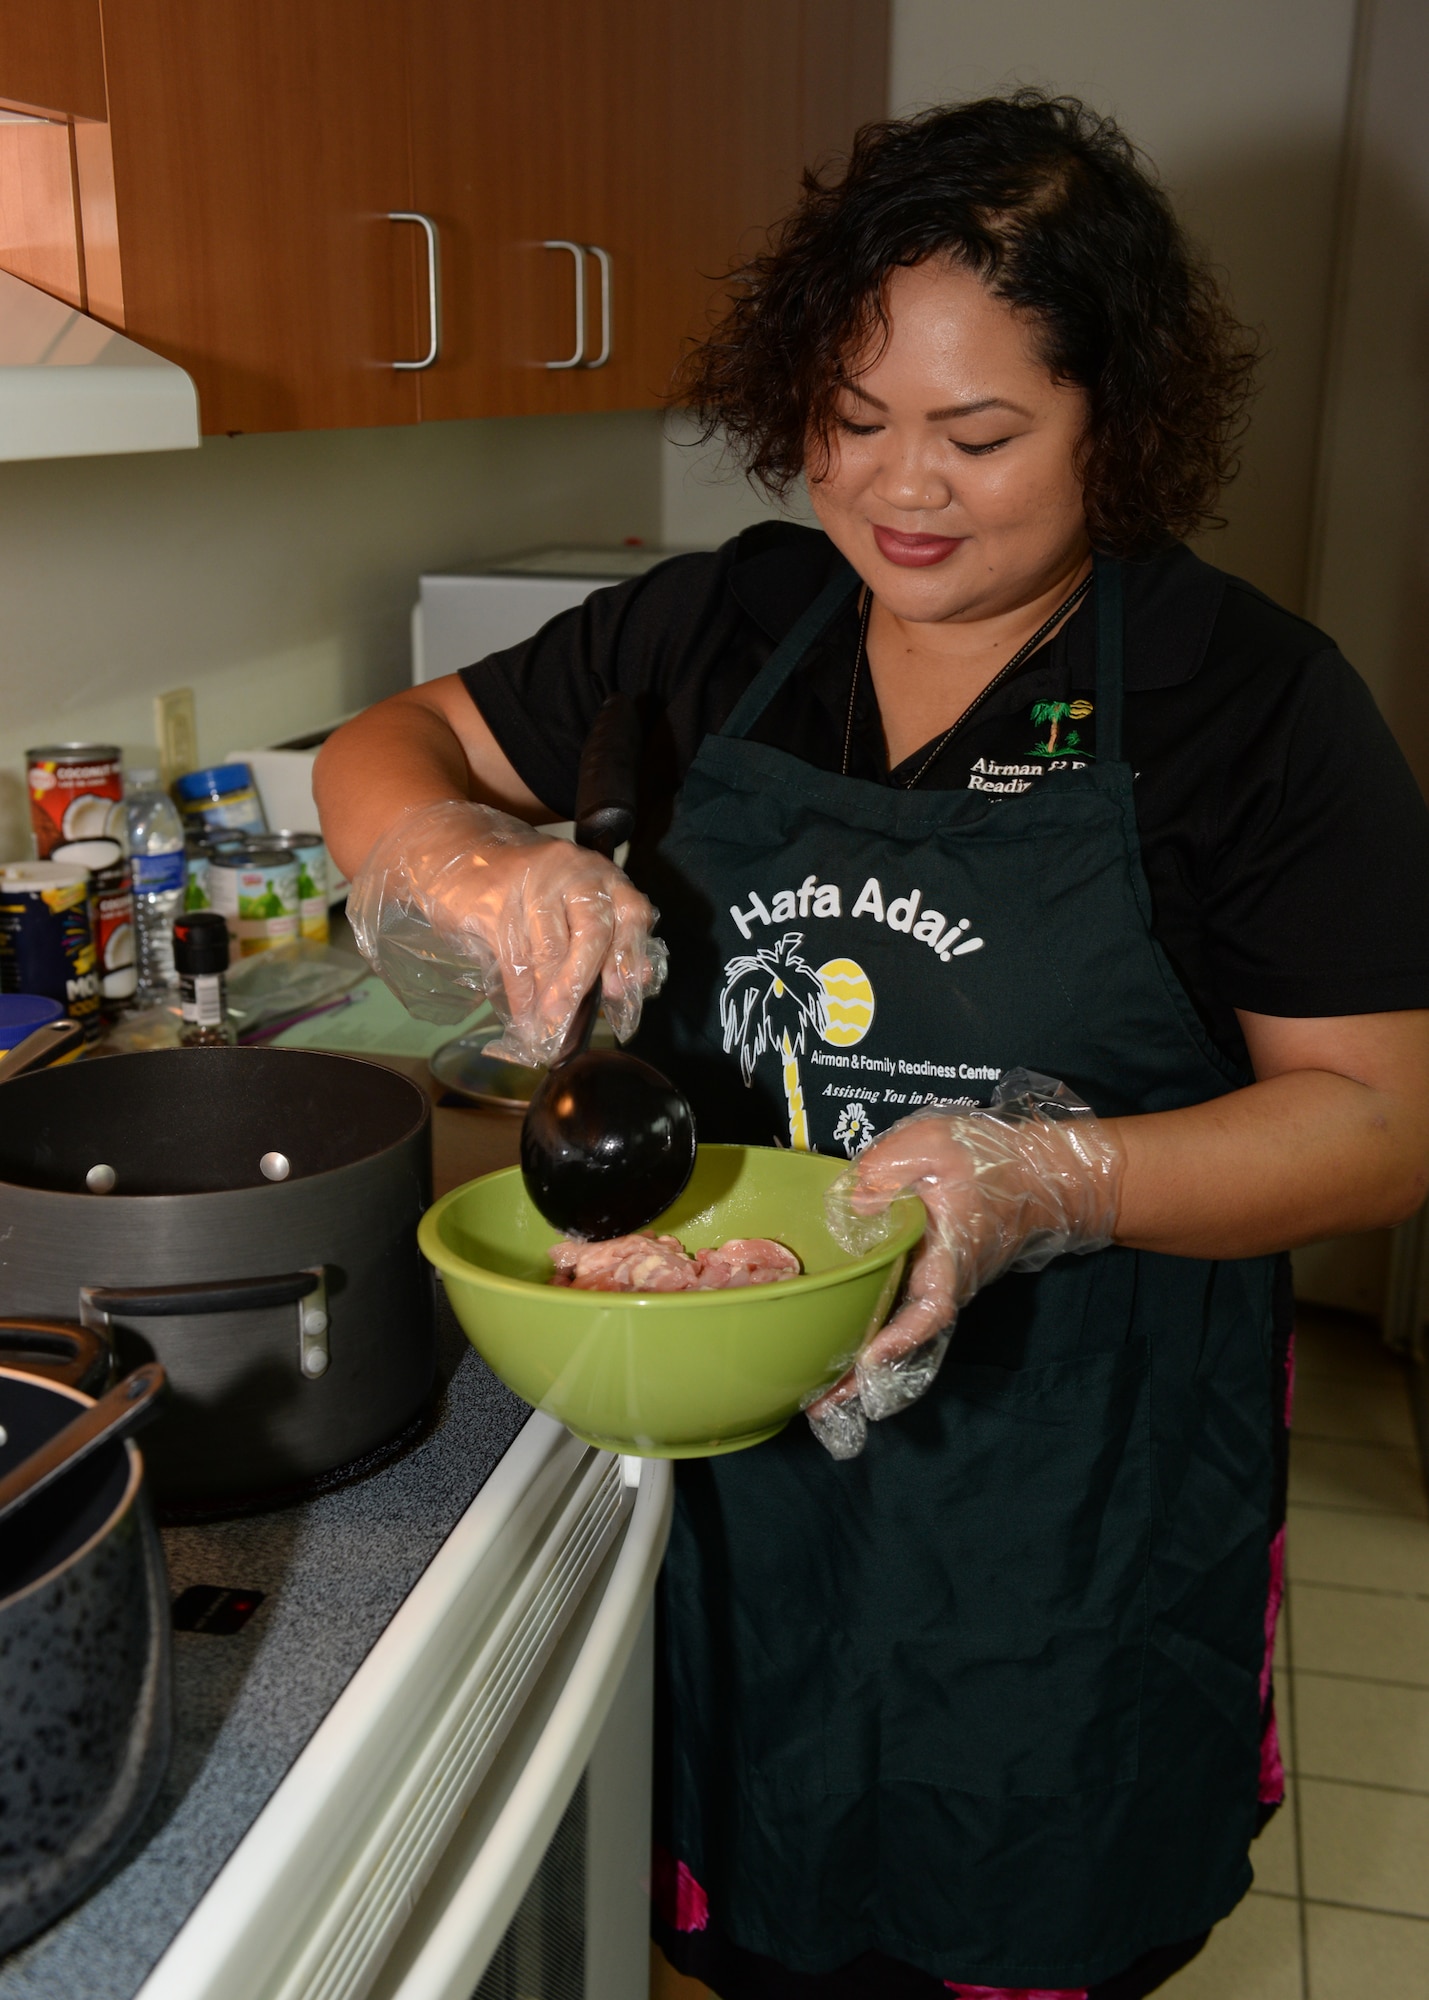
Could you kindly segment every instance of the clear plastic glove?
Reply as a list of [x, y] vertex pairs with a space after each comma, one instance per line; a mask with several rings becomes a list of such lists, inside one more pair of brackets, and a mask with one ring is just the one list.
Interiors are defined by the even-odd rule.
[[866, 1343], [848, 1374], [806, 1409], [814, 1433], [835, 1459], [856, 1457], [866, 1441], [866, 1425], [904, 1409], [931, 1387], [946, 1352], [958, 1312], [978, 1291], [1009, 1270], [1038, 1271], [1061, 1253], [1098, 1251], [1113, 1241], [1125, 1155], [1115, 1135], [1060, 1082], [1020, 1069], [1004, 1076], [986, 1110], [931, 1105], [900, 1121], [866, 1150], [834, 1184], [825, 1200], [831, 1230], [843, 1247], [861, 1255], [882, 1237], [884, 1211], [899, 1194], [917, 1193], [928, 1212], [925, 1235], [911, 1262], [902, 1305]]
[[411, 1013], [427, 1021], [456, 1024], [487, 998], [504, 1024], [504, 1033], [487, 1051], [530, 1066], [547, 1065], [561, 1055], [581, 999], [599, 977], [604, 1011], [621, 1042], [635, 1034], [644, 1000], [659, 990], [666, 972], [666, 946], [651, 933], [658, 913], [611, 861], [568, 841], [540, 836], [527, 824], [492, 808], [464, 800], [409, 808], [375, 845], [353, 882], [346, 908], [360, 952]]

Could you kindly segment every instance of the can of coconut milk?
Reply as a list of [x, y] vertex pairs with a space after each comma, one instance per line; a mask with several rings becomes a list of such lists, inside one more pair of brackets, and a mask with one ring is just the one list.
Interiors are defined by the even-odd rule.
[[106, 1008], [117, 1009], [134, 995], [137, 983], [133, 898], [127, 847], [121, 752], [117, 746], [73, 743], [37, 747], [25, 753], [33, 838], [38, 859], [89, 871], [90, 914], [100, 991]]

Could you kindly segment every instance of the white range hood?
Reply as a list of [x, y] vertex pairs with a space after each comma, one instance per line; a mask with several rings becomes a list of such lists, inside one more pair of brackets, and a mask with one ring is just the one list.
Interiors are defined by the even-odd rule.
[[187, 372], [42, 290], [0, 270], [0, 461], [173, 450], [199, 446], [198, 394]]

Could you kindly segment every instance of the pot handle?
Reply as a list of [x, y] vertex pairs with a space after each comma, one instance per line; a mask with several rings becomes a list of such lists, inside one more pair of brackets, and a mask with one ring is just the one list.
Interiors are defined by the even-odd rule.
[[37, 1318], [0, 1318], [0, 1364], [95, 1395], [102, 1393], [108, 1382], [112, 1357], [111, 1346], [102, 1333], [80, 1325]]
[[282, 1275], [186, 1285], [141, 1287], [81, 1286], [81, 1319], [86, 1326], [95, 1327], [96, 1318], [105, 1320], [115, 1311], [142, 1317], [173, 1316], [259, 1309], [297, 1302], [322, 1285], [322, 1270], [318, 1268]]
[[80, 1286], [80, 1322], [92, 1331], [108, 1336], [112, 1313], [141, 1318], [222, 1313], [298, 1304], [299, 1371], [310, 1380], [325, 1374], [330, 1361], [324, 1266], [318, 1266], [287, 1274], [184, 1285], [142, 1287]]
[[8, 1081], [44, 1068], [75, 1052], [85, 1033], [82, 1023], [67, 1017], [43, 1025], [0, 1057], [0, 1082]]

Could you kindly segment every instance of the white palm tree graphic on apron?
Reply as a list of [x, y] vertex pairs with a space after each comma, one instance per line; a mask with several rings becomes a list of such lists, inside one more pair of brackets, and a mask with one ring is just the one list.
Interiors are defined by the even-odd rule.
[[738, 1050], [743, 1079], [748, 1087], [758, 1058], [769, 1050], [780, 1056], [791, 1147], [797, 1150], [811, 1150], [798, 1058], [804, 1053], [809, 1028], [822, 1038], [826, 1026], [827, 1008], [825, 991], [816, 971], [798, 954], [802, 933], [787, 933], [770, 946], [729, 961], [725, 966], [726, 984], [719, 1003], [724, 1052]]

